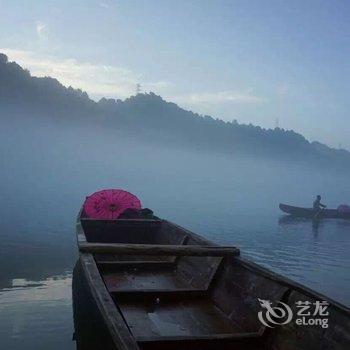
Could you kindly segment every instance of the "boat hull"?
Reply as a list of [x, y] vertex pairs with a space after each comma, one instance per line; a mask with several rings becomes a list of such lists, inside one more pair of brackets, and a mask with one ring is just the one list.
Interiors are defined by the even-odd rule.
[[[348, 308], [312, 290], [257, 265], [241, 257], [233, 256], [150, 256], [90, 253], [85, 252], [80, 254], [79, 264], [85, 287], [89, 294], [95, 310], [99, 310], [99, 318], [109, 332], [109, 341], [113, 348], [121, 350], [160, 349], [180, 350], [237, 349], [273, 350], [348, 349], [350, 345], [350, 312]], [[78, 244], [87, 243], [154, 244], [215, 246], [213, 243], [191, 232], [165, 220], [92, 220], [79, 217], [77, 221]], [[262, 323], [258, 314], [265, 312], [261, 305], [261, 300], [277, 303], [281, 301], [296, 315], [298, 302], [315, 303], [322, 300], [329, 304], [329, 328], [300, 326], [293, 321], [285, 325], [270, 327]], [[76, 329], [82, 330], [76, 317]], [[74, 298], [80, 298], [80, 293], [73, 293]]]
[[284, 212], [290, 215], [297, 217], [309, 218], [313, 218], [317, 217], [318, 219], [323, 218], [345, 219], [350, 219], [350, 213], [342, 213], [335, 209], [324, 209], [319, 212], [320, 213], [316, 215], [315, 211], [311, 208], [305, 208], [292, 206], [285, 204], [280, 203], [282, 204], [279, 204], [279, 208]]
[[99, 349], [110, 350], [115, 350], [116, 348], [111, 337], [101, 313], [97, 305], [94, 295], [94, 286], [89, 285], [85, 271], [86, 265], [81, 258], [77, 262], [73, 271], [72, 288], [73, 309], [74, 329], [75, 329], [74, 336], [77, 350], [95, 350]]

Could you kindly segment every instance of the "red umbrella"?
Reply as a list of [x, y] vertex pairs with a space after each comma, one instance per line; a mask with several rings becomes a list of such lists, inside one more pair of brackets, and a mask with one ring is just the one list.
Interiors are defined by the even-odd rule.
[[128, 208], [141, 209], [141, 203], [139, 199], [134, 195], [126, 191], [118, 189], [111, 189], [107, 190], [102, 190], [94, 193], [86, 198], [84, 205], [84, 211], [88, 218], [105, 219], [115, 219]]
[[342, 204], [338, 206], [337, 210], [341, 213], [350, 213], [350, 206], [346, 204]]

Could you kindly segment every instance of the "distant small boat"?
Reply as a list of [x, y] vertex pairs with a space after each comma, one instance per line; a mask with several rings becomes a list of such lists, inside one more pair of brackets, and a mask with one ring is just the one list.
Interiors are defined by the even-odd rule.
[[[279, 204], [279, 208], [284, 212], [291, 215], [296, 217], [313, 218], [315, 217], [315, 211], [311, 208], [305, 208], [292, 206], [285, 204], [280, 203], [282, 204]], [[336, 209], [323, 209], [317, 216], [318, 220], [320, 218], [329, 218], [346, 219], [350, 219], [350, 213], [346, 212], [340, 212]]]

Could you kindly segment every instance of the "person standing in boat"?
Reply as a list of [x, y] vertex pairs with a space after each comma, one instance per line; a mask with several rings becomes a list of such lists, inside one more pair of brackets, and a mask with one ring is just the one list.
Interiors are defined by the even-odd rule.
[[316, 213], [320, 212], [322, 209], [326, 208], [326, 205], [322, 204], [321, 201], [321, 196], [319, 195], [318, 194], [314, 202], [313, 203], [313, 208]]

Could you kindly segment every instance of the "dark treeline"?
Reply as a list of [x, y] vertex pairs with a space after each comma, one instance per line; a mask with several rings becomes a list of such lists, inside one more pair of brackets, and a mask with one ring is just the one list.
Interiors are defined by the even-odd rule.
[[291, 130], [285, 130], [280, 128], [266, 129], [257, 126], [240, 124], [236, 122], [227, 122], [207, 116], [203, 116], [183, 109], [173, 103], [167, 102], [153, 93], [135, 95], [123, 101], [103, 98], [98, 102], [91, 100], [86, 92], [70, 87], [66, 88], [55, 79], [48, 77], [42, 78], [32, 77], [29, 72], [14, 62], [9, 62], [6, 55], [0, 54], [0, 111], [2, 115], [13, 112], [71, 120], [87, 123], [97, 123], [125, 134], [129, 134], [150, 141], [176, 147], [188, 147], [205, 152], [209, 151], [251, 155], [302, 161], [312, 162], [337, 168], [350, 168], [350, 152], [343, 150], [336, 150], [317, 142], [310, 143], [301, 135]]

